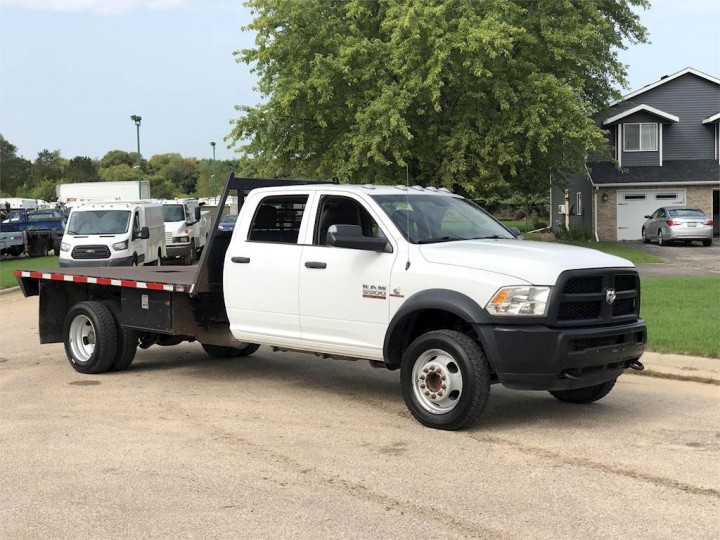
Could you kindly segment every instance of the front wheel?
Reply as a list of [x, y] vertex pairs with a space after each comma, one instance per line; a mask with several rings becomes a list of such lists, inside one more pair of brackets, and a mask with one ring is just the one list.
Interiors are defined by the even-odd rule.
[[657, 235], [658, 246], [662, 246], [666, 243], [665, 242], [663, 235], [662, 230], [659, 229]]
[[95, 374], [107, 371], [116, 358], [117, 344], [118, 339], [115, 320], [107, 306], [99, 302], [91, 301], [76, 303], [67, 313], [64, 324], [64, 343], [66, 353], [72, 367], [77, 371], [84, 374]]
[[643, 243], [650, 243], [650, 241], [646, 234], [646, 230], [643, 226], [642, 231], [642, 239]]
[[490, 391], [490, 377], [487, 361], [481, 348], [476, 342], [461, 332], [448, 330], [430, 331], [420, 336], [413, 341], [403, 356], [401, 367], [401, 388], [406, 405], [413, 416], [422, 424], [428, 427], [445, 430], [457, 430], [477, 420], [486, 405]]
[[208, 355], [214, 358], [222, 358], [243, 357], [251, 355], [259, 349], [260, 345], [248, 343], [241, 347], [229, 347], [207, 344], [202, 344], [203, 348]]
[[548, 392], [557, 399], [564, 402], [579, 404], [588, 404], [599, 400], [606, 396], [612, 389], [616, 383], [616, 379], [607, 382], [588, 387], [570, 390], [552, 391]]

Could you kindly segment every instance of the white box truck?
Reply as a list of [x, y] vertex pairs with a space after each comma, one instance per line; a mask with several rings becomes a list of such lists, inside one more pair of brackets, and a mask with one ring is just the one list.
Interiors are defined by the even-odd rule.
[[109, 202], [84, 205], [73, 208], [70, 214], [60, 248], [59, 266], [64, 267], [160, 265], [166, 254], [162, 205], [155, 203], [136, 202], [130, 203]]
[[168, 257], [181, 257], [184, 263], [188, 265], [199, 258], [200, 253], [205, 245], [209, 234], [210, 220], [209, 212], [201, 212], [201, 203], [196, 199], [189, 198], [186, 199], [162, 200], [165, 225], [165, 239]]
[[58, 201], [70, 207], [80, 204], [90, 202], [131, 201], [143, 200], [151, 198], [149, 181], [142, 181], [140, 190], [137, 181], [117, 181], [113, 182], [93, 182], [62, 184], [57, 186], [56, 191]]

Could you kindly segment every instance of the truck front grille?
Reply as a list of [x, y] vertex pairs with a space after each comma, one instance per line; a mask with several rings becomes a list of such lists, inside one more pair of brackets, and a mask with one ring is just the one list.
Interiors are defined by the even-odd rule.
[[559, 279], [550, 309], [551, 323], [560, 326], [568, 326], [619, 323], [635, 319], [639, 316], [640, 300], [639, 278], [636, 271], [625, 269], [598, 269], [563, 272]]
[[72, 259], [105, 259], [110, 258], [110, 250], [108, 246], [102, 245], [84, 245], [82, 246], [76, 246], [71, 253]]
[[165, 238], [166, 244], [171, 244], [173, 240], [173, 236], [172, 232], [166, 232], [165, 234]]

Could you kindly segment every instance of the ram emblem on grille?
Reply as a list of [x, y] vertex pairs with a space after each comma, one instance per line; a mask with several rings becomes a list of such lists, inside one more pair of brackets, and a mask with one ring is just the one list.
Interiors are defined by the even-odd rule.
[[612, 305], [614, 302], [616, 298], [616, 293], [615, 289], [611, 288], [607, 288], [605, 298], [608, 304]]

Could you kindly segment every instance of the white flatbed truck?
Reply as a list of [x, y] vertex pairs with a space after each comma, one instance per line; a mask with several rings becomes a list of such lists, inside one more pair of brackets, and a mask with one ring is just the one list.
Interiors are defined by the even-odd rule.
[[369, 360], [373, 366], [400, 370], [401, 388], [407, 407], [417, 420], [428, 427], [450, 430], [466, 427], [480, 416], [494, 382], [513, 389], [546, 390], [561, 401], [588, 404], [606, 396], [625, 369], [641, 370], [647, 328], [640, 316], [640, 278], [631, 262], [590, 249], [521, 240], [477, 206], [459, 196], [433, 188], [313, 184], [284, 180], [242, 179], [229, 175], [219, 207], [231, 195], [237, 195], [241, 209], [234, 232], [219, 231], [217, 215], [198, 265], [191, 267], [69, 268], [15, 272], [25, 296], [40, 295], [39, 330], [41, 343], [63, 342], [71, 366], [81, 374], [128, 369], [138, 348], [197, 340], [212, 357], [247, 356], [264, 344], [276, 351], [299, 351], [331, 358]]

